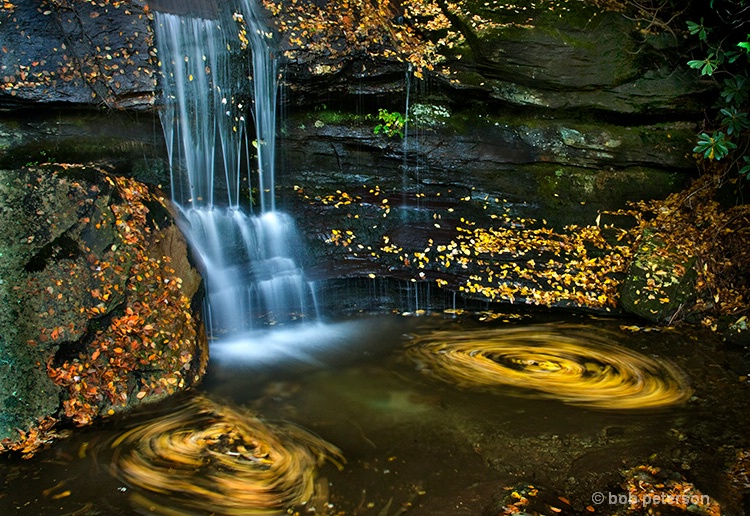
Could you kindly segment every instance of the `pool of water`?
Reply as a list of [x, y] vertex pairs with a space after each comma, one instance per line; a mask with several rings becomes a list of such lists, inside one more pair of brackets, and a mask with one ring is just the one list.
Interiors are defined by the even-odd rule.
[[[327, 442], [328, 448], [315, 448], [320, 465], [303, 474], [312, 495], [307, 503], [278, 513], [387, 516], [404, 513], [420, 515], [581, 514], [626, 514], [631, 505], [623, 497], [637, 485], [709, 497], [710, 503], [690, 506], [692, 514], [715, 514], [719, 503], [724, 514], [743, 514], [742, 489], [732, 482], [730, 472], [738, 451], [749, 446], [747, 365], [741, 352], [731, 351], [712, 334], [693, 330], [635, 331], [631, 321], [576, 316], [472, 314], [459, 316], [444, 314], [418, 317], [392, 315], [366, 316], [335, 322], [295, 326], [215, 343], [206, 379], [196, 392], [92, 428], [79, 429], [29, 460], [8, 456], [0, 459], [0, 514], [254, 514], [252, 503], [225, 504], [235, 493], [230, 484], [244, 474], [223, 463], [191, 468], [170, 464], [166, 454], [144, 464], [141, 478], [127, 473], [120, 461], [146, 440], [146, 428], [178, 435], [199, 420], [220, 421], [220, 414], [251, 413], [281, 431], [279, 439]], [[604, 341], [666, 368], [648, 373], [679, 384], [677, 401], [648, 408], [635, 407], [629, 394], [611, 404], [591, 403], [589, 393], [602, 393], [609, 381], [582, 388], [583, 398], [558, 399], [554, 392], [540, 390], [531, 379], [556, 374], [565, 366], [549, 355], [507, 359], [515, 374], [531, 374], [529, 383], [472, 384], [483, 372], [472, 371], [455, 383], [426, 357], [415, 358], [414, 347], [429, 342], [503, 342], [510, 335], [538, 335], [533, 346], [574, 334], [582, 346], [594, 349]], [[583, 357], [580, 375], [585, 381], [620, 372], [602, 359]], [[662, 506], [647, 507], [661, 514], [681, 514], [684, 508]], [[169, 439], [157, 436], [147, 445], [151, 451]], [[172, 487], [158, 487], [158, 474], [174, 481]], [[204, 436], [218, 431], [212, 427], [202, 429]], [[242, 456], [226, 448], [223, 456]], [[442, 357], [447, 350], [439, 345], [436, 353]], [[480, 354], [470, 351], [465, 356], [472, 360]], [[615, 380], [638, 385], [638, 379]]]

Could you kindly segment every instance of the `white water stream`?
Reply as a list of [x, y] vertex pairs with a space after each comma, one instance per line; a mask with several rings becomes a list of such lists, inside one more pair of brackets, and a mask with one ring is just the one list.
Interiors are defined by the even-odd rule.
[[[278, 74], [272, 46], [274, 36], [261, 24], [260, 7], [252, 0], [226, 3], [216, 18], [208, 19], [195, 16], [156, 11], [155, 18], [157, 48], [163, 76], [162, 85], [164, 107], [160, 114], [170, 159], [172, 195], [184, 218], [182, 227], [201, 263], [207, 287], [208, 332], [214, 337], [232, 337], [260, 325], [282, 323], [315, 313], [314, 296], [298, 264], [303, 247], [291, 217], [275, 210], [275, 141]], [[243, 58], [242, 45], [250, 46], [252, 59]], [[254, 124], [248, 128], [246, 114], [250, 110]], [[251, 158], [255, 154], [257, 170], [252, 170]], [[249, 133], [253, 125], [255, 129], [255, 139]]]

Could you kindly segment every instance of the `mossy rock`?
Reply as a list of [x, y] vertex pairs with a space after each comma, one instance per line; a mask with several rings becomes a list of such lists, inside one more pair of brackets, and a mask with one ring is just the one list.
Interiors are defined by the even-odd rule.
[[84, 426], [99, 416], [111, 415], [190, 387], [202, 378], [207, 358], [207, 341], [201, 320], [202, 292], [201, 279], [189, 258], [187, 245], [170, 212], [171, 205], [157, 192], [134, 180], [115, 176], [95, 167], [71, 164], [49, 164], [10, 170], [0, 170], [0, 193], [4, 200], [0, 215], [0, 231], [5, 237], [0, 244], [0, 452], [18, 449], [28, 454], [53, 437], [52, 426], [60, 420]]
[[646, 230], [620, 289], [620, 302], [622, 309], [656, 323], [666, 323], [673, 319], [680, 309], [695, 296], [695, 283], [697, 275], [694, 267], [696, 260], [694, 256], [682, 256], [666, 246], [663, 240], [655, 233]]

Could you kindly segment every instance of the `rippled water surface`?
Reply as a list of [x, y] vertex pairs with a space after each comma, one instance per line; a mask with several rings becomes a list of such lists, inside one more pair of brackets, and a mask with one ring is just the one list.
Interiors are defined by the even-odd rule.
[[6, 456], [0, 460], [0, 514], [251, 514], [262, 511], [326, 514], [500, 515], [521, 511], [534, 514], [626, 514], [622, 496], [629, 483], [659, 470], [674, 488], [710, 496], [710, 504], [690, 507], [692, 514], [714, 514], [717, 502], [727, 514], [742, 514], [741, 492], [727, 474], [738, 451], [748, 446], [750, 423], [746, 414], [748, 397], [743, 358], [707, 333], [639, 332], [620, 328], [631, 323], [582, 317], [514, 316], [490, 318], [437, 316], [403, 317], [394, 315], [360, 318], [333, 323], [294, 326], [214, 344], [208, 374], [199, 391], [129, 417], [103, 423], [98, 428], [78, 430], [28, 461]]

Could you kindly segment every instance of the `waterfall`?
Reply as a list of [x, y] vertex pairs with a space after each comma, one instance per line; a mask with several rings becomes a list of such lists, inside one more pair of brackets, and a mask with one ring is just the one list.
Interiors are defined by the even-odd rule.
[[275, 179], [276, 103], [278, 88], [277, 62], [274, 56], [274, 51], [271, 45], [271, 33], [264, 28], [259, 5], [253, 0], [242, 0], [241, 2], [248, 26], [247, 35], [252, 51], [252, 59], [254, 102], [253, 116], [256, 128], [256, 147], [258, 156], [259, 184], [261, 211], [273, 211], [275, 207], [274, 195]]
[[[160, 113], [171, 170], [172, 198], [181, 211], [183, 229], [201, 263], [207, 288], [207, 322], [211, 336], [235, 335], [263, 324], [283, 323], [315, 311], [313, 294], [298, 265], [303, 248], [291, 216], [275, 211], [275, 151], [276, 105], [278, 85], [276, 61], [273, 54], [272, 35], [262, 24], [260, 7], [252, 0], [229, 2], [211, 18], [204, 12], [193, 14], [177, 0], [158, 0], [155, 12], [155, 26], [157, 49], [162, 71], [163, 108]], [[252, 110], [256, 138], [251, 140], [245, 113]], [[250, 157], [257, 152], [257, 178], [252, 182]], [[252, 58], [247, 61], [242, 50], [245, 45], [250, 46]], [[252, 201], [253, 188], [258, 198]]]
[[402, 206], [406, 209], [408, 205], [408, 194], [407, 196], [409, 179], [408, 170], [409, 166], [408, 164], [409, 142], [409, 118], [411, 81], [412, 69], [411, 63], [409, 63], [406, 70], [405, 79], [405, 91], [406, 95], [405, 106], [403, 139], [403, 159], [402, 182]]

